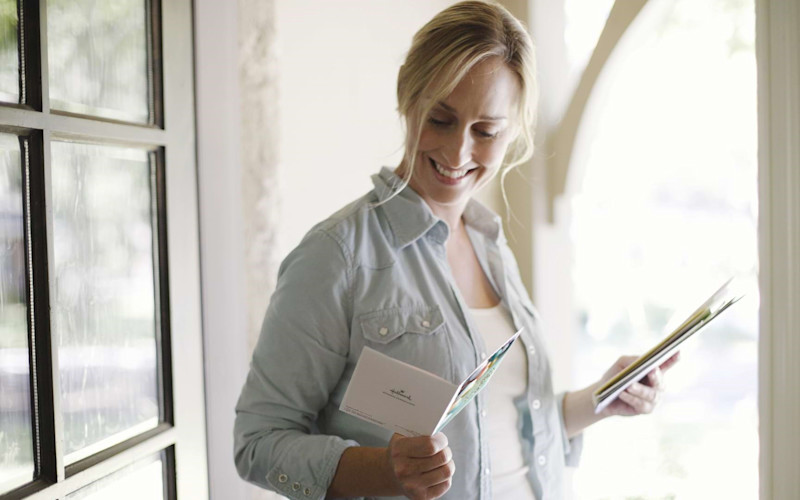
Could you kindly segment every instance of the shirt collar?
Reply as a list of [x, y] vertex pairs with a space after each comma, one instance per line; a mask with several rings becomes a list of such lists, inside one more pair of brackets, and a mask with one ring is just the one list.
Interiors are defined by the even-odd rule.
[[[435, 216], [427, 204], [410, 186], [406, 186], [400, 193], [380, 205], [383, 209], [394, 237], [395, 246], [399, 249], [408, 245], [435, 228], [443, 244], [449, 234], [449, 228], [443, 220]], [[476, 200], [470, 199], [465, 209], [463, 216], [465, 223], [496, 243], [501, 234], [501, 222], [499, 216]], [[398, 176], [388, 167], [383, 167], [379, 173], [372, 176], [375, 192], [379, 203], [383, 202], [398, 188], [402, 185], [402, 179]]]
[[468, 203], [462, 217], [466, 225], [473, 228], [493, 242], [498, 242], [502, 234], [502, 222], [500, 216], [478, 201], [473, 198]]

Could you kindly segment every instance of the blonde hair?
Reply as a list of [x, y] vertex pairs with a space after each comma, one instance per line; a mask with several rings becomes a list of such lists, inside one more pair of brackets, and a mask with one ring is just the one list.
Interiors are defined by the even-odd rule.
[[478, 63], [490, 57], [499, 57], [517, 77], [520, 91], [517, 104], [517, 115], [514, 121], [516, 137], [509, 146], [501, 171], [501, 182], [512, 168], [526, 161], [532, 156], [534, 148], [533, 140], [538, 92], [535, 77], [535, 60], [533, 43], [524, 25], [502, 6], [492, 2], [471, 0], [457, 3], [440, 12], [416, 33], [404, 63], [399, 70], [397, 88], [398, 110], [405, 122], [407, 133], [405, 147], [405, 167], [402, 184], [394, 191], [399, 192], [411, 181], [419, 146], [420, 134], [428, 115], [434, 106], [451, 94], [463, 77]]

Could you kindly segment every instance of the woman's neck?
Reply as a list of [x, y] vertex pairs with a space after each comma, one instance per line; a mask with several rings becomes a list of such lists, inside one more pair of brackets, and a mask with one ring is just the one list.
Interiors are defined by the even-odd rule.
[[426, 202], [436, 216], [446, 222], [449, 228], [451, 237], [454, 234], [463, 230], [463, 220], [462, 218], [466, 204], [459, 206], [440, 206], [426, 199]]

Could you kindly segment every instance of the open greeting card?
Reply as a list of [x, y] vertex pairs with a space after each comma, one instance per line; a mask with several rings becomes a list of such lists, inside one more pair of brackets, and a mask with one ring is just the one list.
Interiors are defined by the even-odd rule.
[[405, 436], [431, 435], [437, 433], [454, 417], [483, 389], [522, 330], [519, 330], [486, 359], [467, 377], [459, 384], [454, 384], [436, 375], [404, 362], [397, 360], [368, 347], [363, 349], [340, 407], [342, 411]]
[[593, 401], [595, 413], [599, 413], [615, 400], [619, 394], [632, 384], [640, 380], [662, 362], [677, 351], [678, 347], [687, 339], [703, 328], [723, 311], [736, 302], [742, 297], [739, 283], [732, 278], [727, 281], [713, 294], [681, 323], [675, 328], [658, 344], [613, 377], [593, 393]]

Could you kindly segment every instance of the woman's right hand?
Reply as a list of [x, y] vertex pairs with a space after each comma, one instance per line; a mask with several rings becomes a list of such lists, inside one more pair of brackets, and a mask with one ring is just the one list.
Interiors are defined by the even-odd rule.
[[438, 498], [448, 491], [451, 485], [451, 479], [455, 471], [452, 455], [446, 436], [441, 432], [430, 436], [406, 437], [399, 434], [394, 434], [387, 449], [387, 459], [395, 480], [404, 495], [413, 500], [428, 500]]

